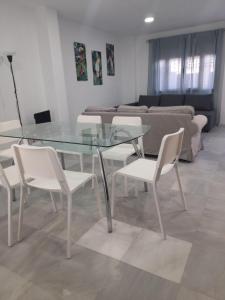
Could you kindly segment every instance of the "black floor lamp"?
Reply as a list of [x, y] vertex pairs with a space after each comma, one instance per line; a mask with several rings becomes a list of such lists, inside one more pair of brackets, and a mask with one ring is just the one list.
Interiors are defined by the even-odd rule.
[[6, 55], [8, 60], [10, 64], [10, 68], [13, 81], [14, 89], [15, 96], [16, 100], [17, 111], [19, 119], [20, 124], [22, 127], [22, 121], [20, 111], [19, 103], [18, 98], [16, 85], [15, 80], [13, 69], [12, 63], [13, 59], [13, 54], [8, 54]]

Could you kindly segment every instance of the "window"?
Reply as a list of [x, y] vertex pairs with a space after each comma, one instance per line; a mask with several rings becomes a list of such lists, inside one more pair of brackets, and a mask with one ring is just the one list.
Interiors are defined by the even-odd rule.
[[186, 57], [185, 61], [181, 58], [171, 58], [167, 60], [164, 59], [159, 61], [159, 86], [160, 92], [174, 92], [181, 89], [181, 85], [182, 83], [185, 90], [196, 90], [209, 91], [213, 89], [214, 82], [215, 66], [215, 55], [208, 54], [201, 56], [197, 55], [192, 57]]
[[159, 90], [162, 91], [163, 91], [166, 83], [165, 76], [163, 76], [161, 75], [166, 73], [166, 61], [164, 60], [160, 60], [159, 65]]
[[[167, 90], [172, 91], [176, 90], [179, 86], [179, 84], [181, 76], [181, 69], [182, 71], [181, 64], [181, 59], [179, 58], [175, 58], [171, 59], [167, 60], [169, 61], [164, 60], [160, 60], [159, 65], [160, 70], [159, 71], [160, 77], [159, 88], [160, 86], [160, 91], [164, 91]], [[164, 75], [167, 74], [166, 76]]]
[[212, 90], [213, 88], [214, 81], [215, 65], [215, 55], [204, 55], [201, 57], [199, 56], [189, 57], [186, 59], [185, 74], [186, 83], [185, 87], [188, 89], [198, 89], [198, 88], [204, 91]]
[[181, 76], [181, 59], [179, 58], [172, 58], [174, 59], [170, 59], [168, 63], [169, 64], [169, 68], [168, 85], [168, 90], [172, 91], [177, 89], [179, 88], [179, 84]]
[[199, 82], [200, 64], [200, 56], [195, 56], [193, 57], [189, 57], [186, 59], [185, 70], [185, 85], [186, 89], [197, 89], [198, 87]]
[[215, 63], [216, 59], [215, 55], [205, 55], [203, 61], [203, 77], [202, 88], [205, 90], [212, 90], [213, 88], [214, 79], [215, 73]]
[[196, 56], [192, 57], [188, 57], [186, 60], [186, 74], [199, 74], [200, 64], [200, 58], [199, 56]]

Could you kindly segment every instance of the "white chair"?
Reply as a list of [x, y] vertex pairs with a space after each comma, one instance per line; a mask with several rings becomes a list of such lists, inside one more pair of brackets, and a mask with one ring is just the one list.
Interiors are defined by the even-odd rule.
[[[12, 138], [4, 137], [0, 137], [0, 146], [5, 149], [1, 150], [0, 151], [0, 157], [1, 161], [13, 160], [13, 151], [10, 147], [12, 143], [16, 143], [17, 142], [16, 139]], [[0, 132], [8, 131], [9, 130], [16, 129], [21, 127], [19, 120], [9, 120], [11, 121], [0, 122]]]
[[[71, 258], [71, 224], [72, 202], [72, 194], [86, 183], [90, 181], [94, 178], [96, 185], [96, 196], [99, 210], [101, 211], [99, 189], [96, 175], [87, 173], [69, 171], [63, 170], [56, 152], [52, 147], [39, 147], [24, 145], [13, 145], [15, 156], [15, 161], [19, 171], [22, 180], [22, 184], [20, 202], [19, 216], [18, 237], [19, 242], [21, 239], [21, 233], [23, 220], [24, 200], [24, 187], [31, 187], [43, 190], [46, 190], [52, 193], [57, 191], [61, 195], [66, 195], [67, 197], [67, 258]], [[29, 176], [29, 181], [25, 180], [26, 176]]]
[[182, 201], [184, 205], [184, 209], [186, 210], [187, 206], [185, 198], [182, 189], [181, 182], [179, 176], [177, 165], [181, 151], [184, 130], [182, 127], [178, 132], [171, 134], [165, 135], [162, 140], [157, 161], [146, 159], [139, 159], [133, 162], [121, 169], [117, 171], [113, 174], [112, 181], [112, 195], [111, 199], [112, 203], [112, 215], [114, 215], [115, 190], [116, 176], [120, 175], [136, 179], [137, 180], [147, 182], [148, 184], [152, 184], [153, 188], [154, 199], [157, 211], [161, 231], [165, 240], [166, 238], [166, 234], [162, 220], [159, 201], [157, 191], [157, 184], [161, 176], [166, 174], [175, 168], [175, 171], [180, 191]]
[[11, 166], [4, 169], [2, 167], [0, 163], [0, 186], [2, 187], [6, 190], [7, 194], [7, 201], [8, 221], [8, 246], [11, 247], [12, 245], [12, 208], [13, 192], [16, 187], [20, 185], [20, 180], [17, 168], [15, 166]]
[[[64, 154], [70, 154], [75, 155], [79, 157], [80, 165], [80, 169], [82, 173], [84, 170], [83, 153], [78, 152], [74, 151], [67, 151], [63, 149], [58, 149], [60, 148], [56, 149], [57, 153], [61, 154], [62, 165], [65, 170]], [[83, 115], [79, 115], [77, 119], [77, 123], [84, 124], [84, 123], [91, 124], [100, 124], [102, 123], [101, 116]]]
[[[124, 166], [126, 166], [128, 162], [128, 160], [132, 155], [136, 153], [136, 152], [133, 145], [124, 143], [119, 145], [118, 145], [111, 148], [102, 152], [103, 157], [105, 160], [118, 161], [122, 162]], [[142, 126], [142, 121], [140, 117], [120, 116], [115, 116], [112, 121], [112, 125], [118, 125], [137, 126]], [[141, 151], [142, 155], [143, 156], [144, 156], [143, 145], [143, 139], [141, 136], [138, 140], [138, 144], [137, 146], [140, 151]], [[99, 157], [97, 155], [93, 155], [92, 166], [92, 173], [96, 172], [95, 171], [95, 159]], [[125, 195], [128, 196], [128, 188], [127, 179], [125, 176], [124, 178]]]

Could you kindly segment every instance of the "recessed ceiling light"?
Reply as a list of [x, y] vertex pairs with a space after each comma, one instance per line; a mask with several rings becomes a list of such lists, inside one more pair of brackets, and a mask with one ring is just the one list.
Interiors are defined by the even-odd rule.
[[154, 17], [146, 17], [144, 21], [146, 22], [144, 23], [150, 23], [154, 22]]

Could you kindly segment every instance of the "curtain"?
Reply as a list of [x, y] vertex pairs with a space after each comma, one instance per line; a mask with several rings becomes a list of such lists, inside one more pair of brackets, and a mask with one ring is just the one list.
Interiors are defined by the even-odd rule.
[[148, 94], [158, 95], [162, 93], [170, 94], [214, 94], [214, 104], [217, 111], [217, 120], [219, 117], [220, 99], [219, 94], [220, 69], [222, 56], [222, 43], [224, 29], [216, 30], [204, 32], [189, 34], [157, 39], [149, 41], [149, 67], [148, 90]]
[[185, 41], [183, 36], [178, 36], [174, 37], [166, 38], [150, 41], [150, 45], [149, 49], [152, 52], [148, 54], [151, 55], [151, 63], [149, 66], [149, 81], [148, 92], [149, 94], [172, 93], [181, 93], [183, 88], [182, 89], [183, 82], [182, 84], [181, 72], [183, 68], [183, 61], [185, 45]]

